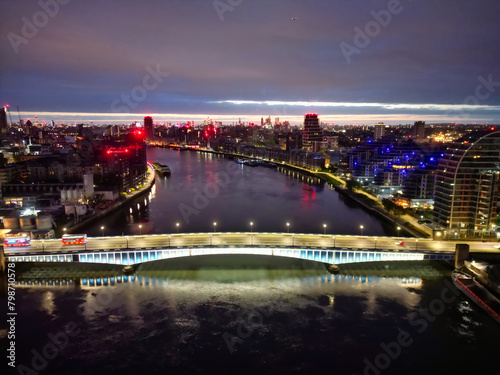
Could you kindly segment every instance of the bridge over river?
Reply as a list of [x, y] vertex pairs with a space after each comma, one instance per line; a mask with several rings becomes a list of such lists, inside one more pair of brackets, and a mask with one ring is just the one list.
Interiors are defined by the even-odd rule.
[[[4, 249], [7, 260], [17, 262], [81, 262], [131, 265], [164, 259], [215, 254], [250, 254], [299, 258], [319, 262], [334, 264], [375, 261], [408, 260], [428, 260], [453, 259], [457, 241], [440, 241], [419, 238], [359, 236], [289, 233], [233, 232], [212, 233], [183, 233], [152, 235], [97, 237], [90, 237], [85, 245], [63, 245], [60, 239], [42, 240], [33, 240], [30, 246], [22, 247], [8, 247]], [[471, 252], [498, 252], [495, 242], [459, 242], [469, 244]]]

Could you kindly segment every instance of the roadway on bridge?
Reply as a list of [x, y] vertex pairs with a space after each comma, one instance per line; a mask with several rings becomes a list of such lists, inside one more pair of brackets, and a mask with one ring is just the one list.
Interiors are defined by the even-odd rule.
[[97, 251], [150, 248], [228, 246], [297, 247], [371, 249], [398, 251], [442, 251], [447, 252], [454, 251], [456, 243], [465, 243], [470, 245], [471, 252], [500, 252], [498, 248], [499, 242], [461, 241], [436, 241], [431, 239], [411, 238], [335, 235], [284, 233], [196, 233], [174, 234], [127, 236], [99, 237], [89, 237], [87, 245], [62, 245], [61, 239], [43, 240], [33, 240], [30, 246], [24, 247], [4, 247], [5, 254], [35, 253], [53, 253], [73, 251], [75, 252], [95, 250]]

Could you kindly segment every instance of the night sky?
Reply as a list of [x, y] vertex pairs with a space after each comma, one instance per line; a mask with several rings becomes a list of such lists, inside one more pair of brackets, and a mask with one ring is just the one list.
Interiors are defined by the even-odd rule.
[[299, 123], [306, 112], [317, 112], [324, 122], [370, 124], [382, 121], [390, 124], [409, 123], [418, 120], [434, 122], [500, 123], [500, 2], [496, 0], [380, 0], [215, 0], [1, 0], [0, 104], [10, 104], [13, 121], [17, 120], [17, 105], [24, 119], [37, 115], [40, 120], [114, 122], [126, 123], [153, 114], [155, 121], [199, 121], [208, 117], [228, 123], [237, 120], [260, 122], [260, 118], [270, 116]]

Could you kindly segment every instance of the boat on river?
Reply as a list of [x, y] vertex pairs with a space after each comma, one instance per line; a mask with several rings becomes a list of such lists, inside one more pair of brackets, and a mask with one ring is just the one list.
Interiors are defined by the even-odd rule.
[[500, 302], [499, 298], [484, 286], [473, 276], [461, 270], [456, 270], [452, 272], [452, 280], [455, 286], [471, 300], [495, 320], [500, 324]]
[[246, 165], [254, 167], [258, 166], [262, 166], [270, 168], [274, 168], [278, 166], [273, 162], [264, 160], [247, 158], [235, 158], [235, 162], [239, 164]]
[[156, 163], [151, 163], [156, 172], [162, 176], [165, 176], [170, 175], [171, 172], [170, 167], [164, 164], [159, 163], [155, 162]]
[[131, 275], [135, 272], [135, 268], [133, 266], [129, 265], [128, 265], [124, 267], [122, 271], [124, 275]]

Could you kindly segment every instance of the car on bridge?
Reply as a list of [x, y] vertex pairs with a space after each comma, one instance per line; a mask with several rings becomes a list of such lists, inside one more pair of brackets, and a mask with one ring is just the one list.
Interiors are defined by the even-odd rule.
[[405, 245], [405, 242], [401, 241], [397, 241], [399, 242], [394, 243], [401, 246]]

